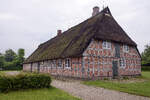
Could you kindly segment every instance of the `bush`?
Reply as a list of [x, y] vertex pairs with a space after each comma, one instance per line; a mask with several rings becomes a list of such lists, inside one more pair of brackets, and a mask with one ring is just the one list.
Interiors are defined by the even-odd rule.
[[20, 75], [12, 76], [0, 76], [0, 92], [5, 92], [17, 90], [26, 89], [30, 89], [45, 88], [49, 88], [50, 86], [51, 81], [51, 77], [49, 75], [43, 74], [18, 74]]
[[130, 78], [126, 76], [123, 76], [123, 77], [124, 80], [128, 80]]
[[10, 71], [14, 70], [14, 71], [18, 70], [22, 70], [24, 68], [21, 66], [9, 66], [7, 67], [1, 67], [2, 70], [6, 71]]
[[142, 71], [150, 71], [150, 66], [142, 66]]
[[23, 69], [22, 65], [20, 65], [19, 61], [14, 61], [10, 62], [5, 62], [3, 67], [1, 68], [4, 70], [22, 70]]

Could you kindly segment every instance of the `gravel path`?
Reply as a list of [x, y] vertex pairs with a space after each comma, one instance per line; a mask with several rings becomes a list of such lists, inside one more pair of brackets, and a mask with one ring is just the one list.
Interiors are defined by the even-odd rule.
[[4, 73], [7, 75], [16, 75], [20, 73], [19, 71], [9, 71]]
[[139, 96], [133, 95], [126, 93], [110, 90], [97, 87], [87, 86], [82, 84], [78, 81], [67, 81], [53, 80], [52, 85], [53, 86], [57, 88], [59, 88], [69, 93], [74, 96], [81, 98], [83, 100], [150, 100], [150, 98]]

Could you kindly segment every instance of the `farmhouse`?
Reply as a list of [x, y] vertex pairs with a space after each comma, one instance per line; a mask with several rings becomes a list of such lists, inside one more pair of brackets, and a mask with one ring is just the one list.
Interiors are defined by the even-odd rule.
[[118, 76], [134, 76], [141, 75], [141, 57], [139, 52], [137, 48], [137, 44], [131, 39], [115, 20], [110, 11], [108, 7], [105, 8], [101, 11], [99, 11], [99, 7], [94, 7], [93, 10], [92, 17], [62, 33], [61, 30], [58, 30], [57, 36], [39, 45], [37, 49], [27, 58], [23, 65], [23, 70], [26, 71], [45, 73], [49, 73], [52, 75], [67, 77], [84, 78], [96, 78], [100, 79], [104, 77], [108, 77], [112, 78]]

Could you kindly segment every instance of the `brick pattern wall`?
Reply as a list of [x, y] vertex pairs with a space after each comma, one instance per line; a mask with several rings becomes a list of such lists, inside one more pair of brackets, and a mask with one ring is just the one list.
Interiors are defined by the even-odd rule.
[[[65, 60], [67, 59], [60, 59], [50, 60], [39, 62], [34, 63], [30, 64], [24, 64], [23, 66], [23, 70], [26, 71], [31, 71], [31, 68], [32, 70], [32, 72], [38, 72], [38, 63], [39, 65], [39, 72], [42, 73], [50, 73], [52, 75], [57, 75], [69, 77], [80, 77], [81, 79], [82, 73], [81, 74], [82, 66], [82, 59], [81, 57], [79, 58], [69, 58], [70, 60], [70, 67], [68, 68], [65, 67]], [[62, 62], [61, 66], [62, 65], [60, 68], [58, 65], [59, 60], [63, 61]], [[53, 62], [56, 62], [56, 64], [51, 63]], [[32, 65], [32, 68], [31, 67]]]
[[[129, 46], [130, 49], [129, 52], [124, 52], [122, 43], [118, 45], [120, 45], [120, 57], [115, 57], [115, 43], [111, 42], [111, 49], [103, 49], [102, 45], [103, 41], [99, 41], [93, 40], [91, 42], [83, 54], [83, 57], [75, 58], [69, 58], [70, 59], [70, 67], [68, 68], [65, 67], [65, 60], [68, 59], [68, 58], [64, 59], [57, 59], [44, 61], [40, 62], [36, 62], [31, 64], [24, 64], [23, 67], [24, 71], [27, 71], [38, 72], [38, 65], [39, 67], [39, 72], [42, 73], [49, 73], [52, 75], [56, 75], [69, 77], [88, 78], [96, 78], [107, 77], [111, 77], [113, 76], [113, 72], [112, 67], [113, 67], [112, 62], [114, 61], [118, 61], [118, 74], [119, 76], [130, 75], [137, 75], [141, 74], [141, 60], [140, 56], [137, 51], [136, 48]], [[120, 60], [123, 59], [124, 59], [125, 63], [126, 63], [124, 67], [120, 67]], [[61, 60], [61, 67], [59, 67], [59, 61]]]
[[[129, 46], [129, 52], [124, 52], [123, 48], [123, 44], [119, 44], [120, 46], [120, 57], [115, 57], [115, 43], [111, 42], [111, 49], [103, 49], [102, 43], [104, 42], [102, 41], [100, 41], [92, 40], [90, 44], [83, 54], [84, 57], [83, 58], [85, 71], [84, 75], [90, 77], [104, 77], [108, 76], [112, 77], [113, 76], [113, 72], [112, 68], [113, 66], [112, 62], [115, 61], [119, 62], [118, 63], [118, 76], [124, 76], [140, 75], [141, 73], [141, 60], [140, 56], [137, 51], [135, 47]], [[125, 66], [123, 67], [120, 66], [120, 61], [122, 58], [125, 62]]]

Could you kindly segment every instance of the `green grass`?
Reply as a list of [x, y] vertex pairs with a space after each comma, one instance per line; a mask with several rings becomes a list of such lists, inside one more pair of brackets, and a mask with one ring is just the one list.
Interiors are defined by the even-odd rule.
[[0, 71], [0, 75], [4, 75], [6, 71]]
[[126, 92], [132, 94], [144, 96], [150, 97], [150, 72], [142, 72], [142, 77], [139, 77], [139, 79], [143, 79], [145, 81], [141, 81], [137, 82], [136, 81], [131, 83], [131, 82], [126, 83], [122, 82], [110, 81], [87, 81], [83, 82], [83, 84], [95, 86], [105, 88], [119, 91], [124, 92]]
[[10, 92], [5, 94], [1, 93], [0, 96], [0, 100], [81, 100], [77, 98], [72, 96], [65, 92], [56, 88], [52, 87], [53, 88], [46, 89], [30, 90], [20, 91]]

